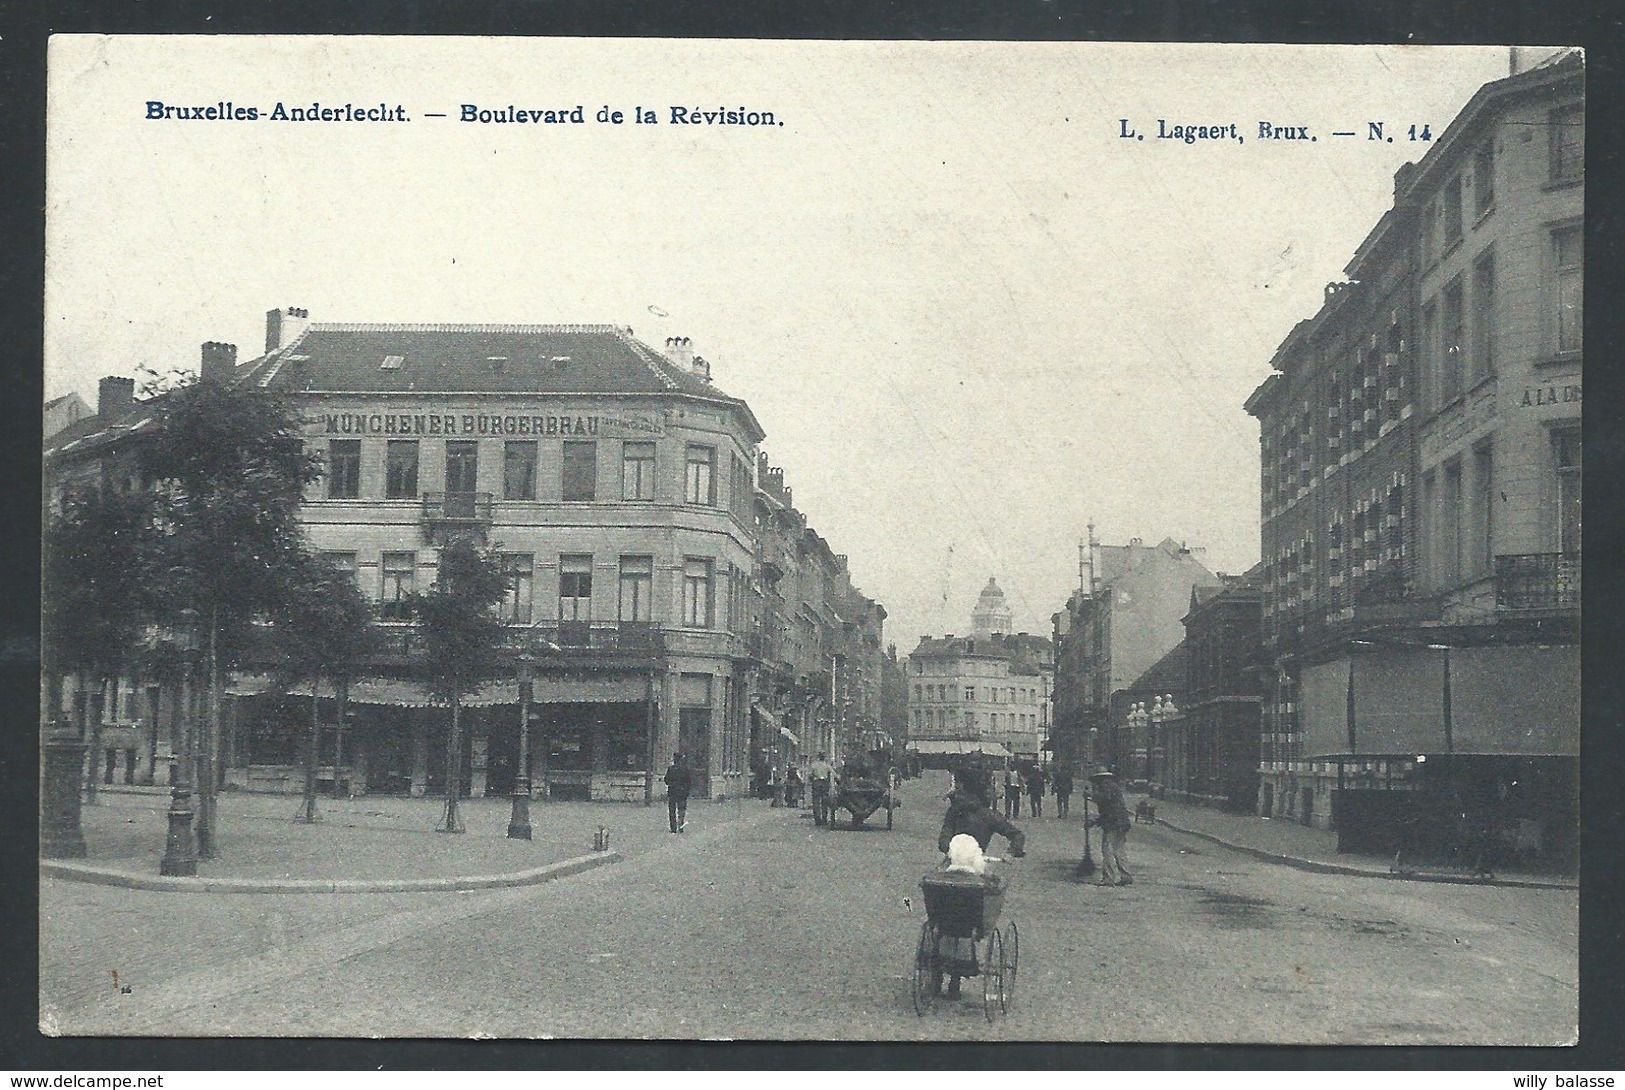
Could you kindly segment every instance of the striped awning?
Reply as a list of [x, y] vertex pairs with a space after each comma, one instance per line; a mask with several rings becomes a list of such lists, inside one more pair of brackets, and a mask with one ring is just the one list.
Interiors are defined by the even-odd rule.
[[1012, 756], [1010, 750], [1002, 743], [988, 741], [966, 740], [910, 740], [907, 744], [908, 750], [922, 754], [967, 754], [979, 752], [989, 756], [1002, 757]]

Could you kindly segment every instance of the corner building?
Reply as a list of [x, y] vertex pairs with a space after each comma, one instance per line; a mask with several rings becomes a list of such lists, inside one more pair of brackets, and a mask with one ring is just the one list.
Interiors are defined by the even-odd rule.
[[[232, 345], [205, 346], [204, 370], [291, 394], [303, 408], [305, 443], [326, 462], [326, 476], [307, 493], [301, 516], [314, 545], [354, 573], [365, 595], [375, 600], [394, 644], [372, 675], [350, 684], [343, 730], [326, 732], [321, 763], [339, 765], [355, 789], [441, 792], [446, 709], [431, 705], [404, 599], [434, 583], [440, 547], [461, 536], [498, 551], [514, 582], [502, 609], [511, 639], [484, 687], [470, 698], [465, 790], [507, 793], [517, 771], [519, 699], [516, 652], [534, 651], [530, 778], [537, 794], [559, 798], [638, 801], [659, 793], [654, 784], [674, 750], [689, 754], [698, 796], [734, 796], [745, 790], [748, 765], [748, 602], [756, 547], [753, 469], [763, 431], [746, 404], [719, 391], [685, 339], [672, 339], [660, 353], [611, 325], [309, 324], [303, 310], [271, 311], [264, 356], [238, 366]], [[290, 789], [300, 770], [298, 714], [261, 679], [246, 677], [228, 757], [230, 779], [254, 790]]]

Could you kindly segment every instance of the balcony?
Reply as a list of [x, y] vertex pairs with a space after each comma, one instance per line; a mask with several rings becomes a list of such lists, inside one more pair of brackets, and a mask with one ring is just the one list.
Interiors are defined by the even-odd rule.
[[487, 492], [427, 492], [422, 495], [421, 516], [426, 538], [431, 543], [443, 543], [456, 533], [472, 531], [482, 536], [493, 520], [493, 495]]
[[510, 627], [505, 645], [517, 651], [527, 646], [554, 644], [567, 655], [579, 653], [606, 654], [657, 655], [666, 651], [663, 632], [651, 622], [597, 622], [577, 621]]
[[1560, 611], [1579, 610], [1581, 595], [1581, 553], [1510, 554], [1495, 557], [1495, 589], [1497, 610], [1505, 611]]

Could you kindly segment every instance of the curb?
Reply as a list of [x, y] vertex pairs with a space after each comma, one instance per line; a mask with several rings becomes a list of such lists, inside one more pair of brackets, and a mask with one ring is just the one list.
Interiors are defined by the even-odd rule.
[[396, 893], [477, 891], [539, 884], [621, 861], [623, 857], [617, 852], [594, 853], [540, 867], [506, 874], [418, 879], [338, 880], [282, 880], [146, 876], [87, 865], [51, 860], [40, 860], [40, 874], [65, 880], [159, 892], [249, 894], [280, 893]]
[[1197, 837], [1268, 862], [1316, 873], [1335, 874], [1376, 879], [1470, 885], [1577, 891], [1578, 884], [1573, 882], [1521, 879], [1482, 878], [1434, 872], [1399, 872], [1317, 861], [1273, 852], [1232, 842], [1214, 834], [1180, 827], [1158, 817], [1155, 822], [1175, 832]]

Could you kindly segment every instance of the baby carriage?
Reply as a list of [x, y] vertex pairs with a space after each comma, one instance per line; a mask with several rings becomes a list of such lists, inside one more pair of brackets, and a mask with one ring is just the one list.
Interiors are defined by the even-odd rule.
[[957, 872], [932, 872], [921, 879], [927, 917], [920, 930], [913, 968], [912, 997], [917, 1014], [923, 1016], [940, 994], [943, 975], [982, 979], [983, 1012], [989, 1022], [1008, 1010], [1014, 994], [1019, 951], [1019, 932], [1013, 920], [1000, 931], [999, 924], [1008, 880], [999, 874], [980, 875]]

